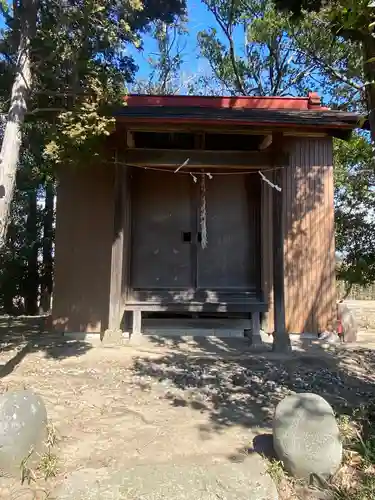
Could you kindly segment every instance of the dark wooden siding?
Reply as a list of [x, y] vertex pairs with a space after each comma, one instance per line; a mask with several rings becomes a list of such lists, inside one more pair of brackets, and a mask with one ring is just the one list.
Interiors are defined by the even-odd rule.
[[59, 183], [57, 195], [56, 242], [55, 269], [55, 283], [52, 314], [54, 326], [57, 331], [80, 332], [78, 331], [97, 332], [103, 331], [108, 327], [110, 287], [111, 257], [114, 228], [115, 169], [92, 165], [87, 167], [75, 168], [63, 167], [59, 173]]
[[[260, 179], [258, 174], [249, 176], [240, 174], [229, 176], [218, 175], [206, 180], [205, 194], [207, 218], [208, 246], [203, 249], [200, 244], [201, 230], [199, 224], [201, 195], [200, 176], [198, 183], [194, 183], [190, 176], [149, 170], [142, 170], [133, 173], [132, 192], [132, 215], [133, 213], [131, 284], [134, 290], [178, 289], [250, 291], [254, 293], [259, 292], [259, 197]], [[188, 235], [186, 242], [183, 235]]]
[[[288, 331], [296, 333], [304, 332], [319, 332], [333, 325], [336, 301], [335, 278], [334, 214], [333, 185], [332, 142], [330, 138], [291, 139], [287, 148], [290, 155], [289, 166], [284, 169], [283, 186], [285, 246], [285, 284], [286, 322]], [[272, 255], [272, 242], [267, 229], [271, 227], [272, 219], [272, 197], [271, 188], [264, 184], [263, 189], [263, 212], [262, 223], [263, 245], [263, 286], [270, 303], [270, 311], [268, 325], [269, 331], [273, 330], [272, 297], [272, 273], [271, 269]]]

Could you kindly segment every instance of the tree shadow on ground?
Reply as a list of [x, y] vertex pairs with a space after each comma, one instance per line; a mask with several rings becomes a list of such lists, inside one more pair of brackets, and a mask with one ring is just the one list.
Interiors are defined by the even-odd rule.
[[[161, 333], [156, 335], [146, 335], [147, 341], [155, 347], [160, 348], [168, 348], [173, 349], [174, 353], [179, 353], [184, 354], [188, 351], [190, 355], [195, 354], [203, 356], [213, 356], [222, 355], [227, 357], [231, 355], [237, 356], [241, 354], [245, 355], [254, 353], [254, 348], [246, 337], [237, 335], [232, 337], [217, 336], [209, 335], [205, 336], [201, 335], [190, 335], [187, 332], [186, 336], [170, 335]], [[268, 344], [262, 343], [260, 347], [262, 351], [272, 351], [272, 343]]]
[[[317, 346], [302, 352], [294, 352], [290, 355], [278, 356], [272, 353], [255, 353], [233, 359], [222, 357], [192, 356], [188, 353], [172, 352], [155, 357], [140, 357], [135, 360], [132, 369], [139, 383], [143, 385], [157, 380], [165, 389], [165, 398], [175, 407], [188, 407], [208, 416], [206, 424], [200, 425], [199, 430], [202, 439], [209, 439], [212, 434], [223, 432], [227, 427], [236, 426], [258, 429], [260, 433], [270, 429], [275, 408], [279, 401], [292, 392], [312, 392], [323, 396], [332, 406], [337, 414], [350, 414], [352, 410], [375, 399], [375, 352], [369, 350], [338, 347], [329, 351]], [[259, 447], [260, 443], [254, 443], [253, 448]]]
[[68, 341], [60, 335], [51, 335], [48, 326], [48, 317], [2, 317], [0, 320], [0, 352], [5, 362], [0, 362], [0, 378], [7, 376], [17, 367], [28, 354], [35, 352], [43, 352], [47, 358], [62, 359], [69, 357], [79, 356], [84, 354], [93, 347], [88, 343], [77, 341]]

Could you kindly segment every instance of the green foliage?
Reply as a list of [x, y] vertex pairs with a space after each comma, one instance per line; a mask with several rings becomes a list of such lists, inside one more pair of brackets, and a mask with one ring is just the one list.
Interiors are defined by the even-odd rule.
[[344, 461], [346, 468], [346, 475], [351, 475], [342, 479], [344, 475], [338, 475], [329, 486], [329, 490], [332, 494], [333, 500], [369, 500], [375, 498], [375, 427], [373, 403], [367, 403], [355, 411], [348, 417], [341, 417], [338, 422], [341, 434], [344, 429]]
[[[123, 98], [124, 94], [119, 92], [112, 95], [108, 88], [103, 88], [98, 80], [94, 83], [90, 82], [91, 86], [95, 91], [92, 95], [80, 100], [80, 102], [70, 111], [65, 111], [59, 114], [56, 119], [55, 126], [50, 134], [51, 139], [46, 145], [44, 153], [46, 158], [58, 165], [76, 164], [86, 160], [93, 163], [100, 155], [105, 137], [107, 137], [114, 131], [115, 125], [115, 119], [112, 112], [114, 103], [117, 103], [120, 107], [123, 103]], [[112, 102], [112, 107], [108, 105]]]
[[368, 138], [356, 133], [349, 142], [335, 141], [335, 193], [336, 227], [336, 248], [341, 255], [342, 261], [338, 269], [340, 278], [351, 284], [366, 285], [375, 282], [375, 174], [372, 164], [373, 151]]
[[[12, 314], [35, 314], [39, 311], [37, 301], [40, 287], [44, 279], [47, 284], [52, 283], [53, 263], [54, 213], [52, 202], [51, 214], [46, 214], [44, 208], [46, 192], [51, 189], [54, 194], [55, 182], [51, 163], [43, 157], [44, 139], [48, 131], [48, 126], [42, 122], [37, 124], [33, 123], [24, 126], [23, 141], [16, 179], [16, 187], [11, 207], [10, 222], [6, 243], [2, 249], [0, 255], [1, 262], [0, 271], [0, 311]], [[43, 259], [46, 246], [49, 252], [47, 270]], [[46, 297], [45, 304], [49, 303]], [[44, 310], [48, 309], [47, 304]]]
[[354, 40], [346, 40], [341, 37], [332, 37], [330, 29], [330, 22], [329, 15], [326, 11], [318, 13], [305, 14], [304, 18], [295, 23], [289, 23], [288, 35], [293, 39], [296, 49], [300, 55], [305, 66], [314, 66], [316, 70], [314, 77], [319, 83], [319, 90], [329, 105], [333, 107], [350, 111], [363, 111], [366, 107], [364, 96], [364, 80], [362, 51], [359, 42]]
[[[1, 261], [0, 272], [0, 311], [12, 314], [25, 314], [25, 306], [30, 288], [28, 266], [36, 245], [36, 251], [40, 248], [43, 236], [42, 231], [43, 214], [41, 208], [37, 208], [37, 216], [34, 222], [38, 237], [36, 241], [30, 242], [30, 235], [27, 230], [31, 226], [27, 222], [29, 211], [29, 195], [36, 192], [39, 197], [43, 190], [42, 181], [33, 157], [24, 151], [21, 158], [21, 163], [18, 169], [15, 194], [12, 202], [10, 223], [7, 235], [7, 240], [0, 254]], [[38, 281], [34, 286], [38, 288]]]
[[275, 5], [281, 10], [289, 11], [296, 15], [301, 16], [302, 10], [311, 11], [317, 11], [321, 8], [323, 0], [275, 0]]
[[267, 472], [271, 477], [277, 486], [278, 485], [279, 485], [286, 475], [283, 464], [282, 462], [275, 459], [272, 459], [267, 461], [267, 466], [266, 470]]
[[364, 10], [362, 9], [370, 9], [374, 7], [372, 0], [341, 0], [339, 1], [333, 0], [273, 0], [279, 10], [292, 12], [295, 16], [300, 17], [304, 11], [309, 12], [317, 12], [326, 8], [332, 12], [334, 16], [341, 15], [346, 22], [352, 26], [358, 14]]
[[[374, 36], [375, 20], [375, 3], [371, 0], [334, 0], [307, 2], [303, 0], [274, 0], [278, 8], [284, 13], [286, 9], [295, 13], [294, 23], [299, 24], [302, 18], [307, 16], [309, 20], [306, 33], [310, 33], [307, 44], [303, 44], [303, 49], [309, 58], [317, 61], [324, 72], [330, 74], [332, 81], [349, 84], [359, 92], [362, 103], [362, 108], [369, 112], [369, 118], [372, 142], [375, 142], [375, 40]], [[345, 54], [351, 54], [351, 58], [345, 58], [352, 64], [344, 64], [343, 68], [335, 62], [336, 48], [341, 45]], [[317, 51], [314, 42], [318, 41], [318, 48], [320, 44], [320, 37], [324, 41], [322, 49]], [[306, 10], [314, 12], [308, 16]], [[338, 61], [343, 62], [342, 56]], [[354, 63], [357, 57], [357, 64]]]
[[[207, 0], [203, 0], [215, 21], [216, 27], [201, 31], [198, 37], [198, 42], [202, 56], [207, 59], [217, 84], [226, 92], [235, 95], [286, 95], [305, 94], [313, 81], [315, 64], [305, 64], [304, 56], [296, 50], [296, 44], [288, 35], [289, 19], [288, 15], [282, 15], [276, 11], [271, 0], [246, 0], [242, 2], [234, 2]], [[243, 41], [243, 50], [237, 41], [241, 35]]]

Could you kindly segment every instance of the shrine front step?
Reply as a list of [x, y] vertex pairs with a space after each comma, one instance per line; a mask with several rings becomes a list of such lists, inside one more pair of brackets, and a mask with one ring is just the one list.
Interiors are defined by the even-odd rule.
[[145, 318], [142, 322], [142, 334], [155, 336], [198, 337], [240, 338], [243, 338], [245, 331], [251, 328], [251, 321], [248, 319], [231, 319], [227, 318], [221, 319], [204, 319], [206, 318], [188, 319], [177, 318], [171, 319], [154, 319]]

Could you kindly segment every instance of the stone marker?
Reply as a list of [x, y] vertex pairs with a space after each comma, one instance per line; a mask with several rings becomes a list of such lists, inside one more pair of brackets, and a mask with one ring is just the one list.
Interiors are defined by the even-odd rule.
[[333, 410], [327, 401], [319, 395], [308, 393], [289, 395], [280, 402], [276, 408], [273, 423], [273, 439], [275, 452], [284, 465], [285, 469], [295, 477], [303, 479], [312, 479], [314, 474], [327, 479], [336, 472], [340, 465], [342, 457], [342, 445], [337, 424]]
[[47, 418], [47, 414], [45, 406], [41, 398], [30, 390], [21, 390], [19, 391], [9, 391], [0, 396], [0, 472], [4, 475], [11, 475], [20, 476], [20, 468], [23, 460], [30, 455], [26, 465], [29, 467], [34, 464], [37, 459], [37, 453], [43, 450], [43, 444], [46, 436]]
[[356, 321], [352, 312], [345, 303], [339, 302], [337, 305], [337, 314], [338, 318], [341, 322], [342, 326], [342, 337], [344, 342], [356, 342], [357, 340], [358, 329], [358, 325]]

